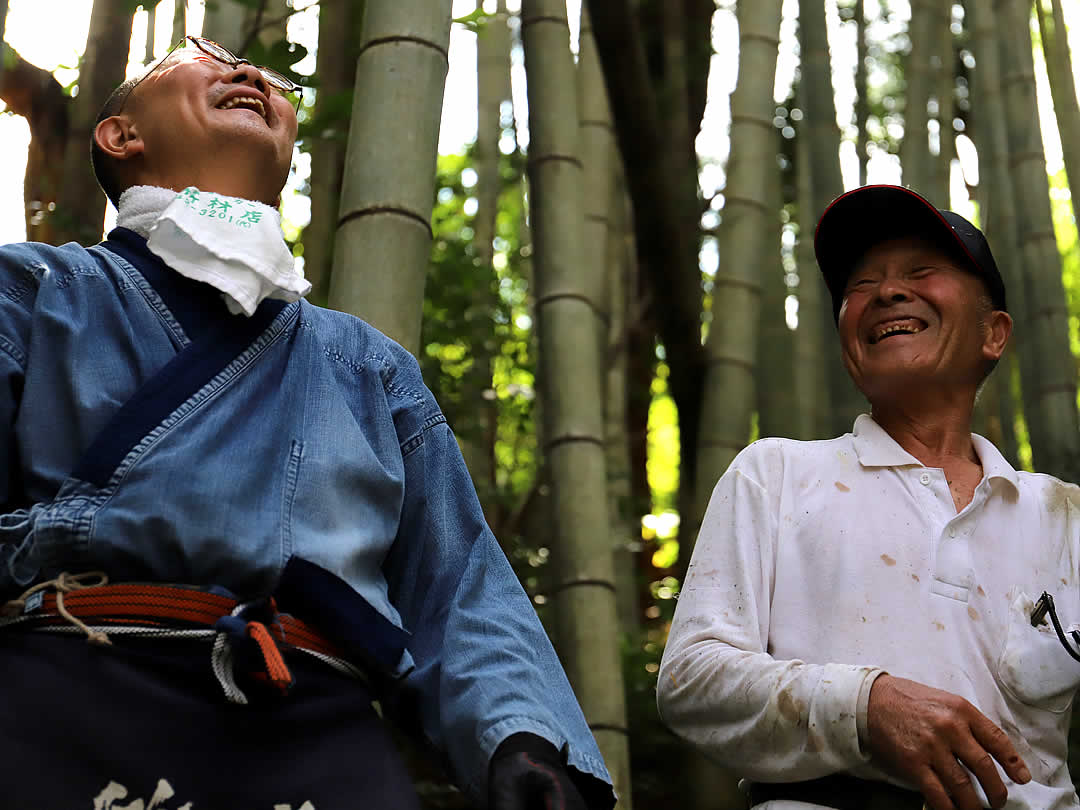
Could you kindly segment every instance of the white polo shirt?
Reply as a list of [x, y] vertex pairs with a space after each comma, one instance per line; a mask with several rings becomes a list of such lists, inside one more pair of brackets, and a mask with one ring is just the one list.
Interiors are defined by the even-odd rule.
[[[1065, 762], [1073, 692], [1080, 686], [1080, 663], [1069, 657], [1049, 625], [1035, 629], [1029, 619], [1034, 600], [1046, 589], [1054, 598], [1063, 627], [1080, 620], [1080, 489], [1047, 475], [1016, 472], [986, 438], [972, 436], [985, 473], [971, 501], [958, 515], [943, 470], [923, 466], [867, 415], [857, 418], [853, 432], [829, 441], [760, 440], [742, 451], [715, 487], [681, 593], [659, 674], [658, 703], [663, 719], [677, 732], [745, 778], [768, 782], [809, 780], [842, 770], [864, 778], [885, 778], [860, 748], [870, 684], [882, 671], [962, 695], [1006, 731], [1034, 777], [1026, 786], [1007, 782], [1010, 810], [1080, 807]], [[773, 801], [769, 807], [805, 806]]]

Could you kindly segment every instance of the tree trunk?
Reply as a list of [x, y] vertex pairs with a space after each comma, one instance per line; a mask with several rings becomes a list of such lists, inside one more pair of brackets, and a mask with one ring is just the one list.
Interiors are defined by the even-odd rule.
[[1025, 378], [1025, 387], [1034, 386], [1032, 407], [1025, 409], [1035, 468], [1071, 482], [1080, 478], [1080, 427], [1076, 399], [1076, 365], [1070, 349], [1068, 323], [1069, 316], [1062, 280], [1062, 265], [1054, 233], [1035, 84], [1030, 26], [1030, 7], [1025, 0], [996, 0], [994, 6], [999, 26], [999, 43], [1002, 64], [1011, 172], [1015, 191], [1019, 243], [1024, 276], [1025, 319], [1029, 327], [1036, 374]]
[[254, 40], [258, 40], [264, 47], [269, 48], [276, 42], [286, 39], [288, 20], [292, 13], [288, 0], [261, 0], [260, 4], [253, 14], [249, 15], [249, 24], [241, 46], [246, 53]]
[[[496, 307], [495, 290], [494, 246], [499, 196], [505, 186], [500, 169], [502, 161], [499, 146], [503, 130], [503, 104], [512, 104], [510, 77], [511, 40], [504, 0], [499, 0], [493, 15], [489, 17], [477, 36], [477, 90], [478, 129], [474, 153], [474, 165], [477, 173], [476, 196], [478, 204], [474, 222], [475, 275], [470, 307], [475, 316], [471, 323], [479, 316], [488, 325]], [[473, 414], [467, 429], [458, 433], [459, 441], [484, 511], [490, 523], [496, 526], [495, 441], [497, 417], [494, 399], [487, 395], [493, 384], [493, 345], [488, 337], [471, 340], [471, 364], [463, 381], [465, 401], [474, 403]]]
[[239, 56], [246, 56], [255, 41], [268, 48], [278, 41], [285, 39], [288, 19], [293, 12], [287, 0], [214, 0], [213, 5], [208, 5], [203, 22], [202, 35], [223, 45]]
[[1061, 135], [1062, 152], [1073, 203], [1074, 212], [1080, 209], [1080, 102], [1078, 102], [1063, 10], [1061, 0], [1052, 0], [1052, 17], [1047, 20], [1041, 0], [1035, 2], [1054, 109]]
[[610, 265], [608, 256], [611, 225], [611, 208], [617, 153], [611, 112], [587, 6], [582, 6], [578, 66], [578, 115], [580, 123], [580, 150], [583, 166], [583, 196], [582, 257], [583, 267], [589, 269], [583, 275], [581, 281], [591, 286], [585, 293], [587, 300], [597, 302], [598, 328], [597, 341], [602, 348], [607, 346], [610, 319], [606, 272]]
[[710, 418], [702, 420], [699, 432], [694, 520], [690, 531], [681, 532], [688, 561], [703, 510], [716, 482], [749, 439], [751, 418], [756, 402], [755, 384], [759, 319], [761, 307], [761, 267], [773, 267], [770, 250], [776, 246], [777, 212], [773, 204], [769, 174], [778, 172], [773, 96], [782, 0], [760, 0], [738, 5], [740, 40], [739, 77], [731, 99], [731, 149], [727, 167], [726, 201], [721, 235], [726, 251], [714, 280], [713, 317], [705, 345], [708, 358], [702, 410]]
[[951, 29], [951, 16], [952, 0], [938, 0], [934, 8], [936, 21], [931, 30], [933, 40], [937, 47], [932, 66], [934, 94], [937, 108], [936, 115], [938, 126], [938, 155], [931, 155], [930, 185], [923, 194], [940, 208], [951, 209], [950, 188], [952, 160], [956, 153], [954, 125], [955, 68], [954, 38]]
[[124, 79], [133, 23], [133, 9], [129, 0], [95, 0], [79, 76], [79, 92], [71, 106], [71, 117], [64, 150], [63, 179], [57, 195], [56, 209], [52, 215], [57, 239], [92, 244], [101, 239], [107, 201], [94, 176], [89, 157], [90, 141], [98, 113], [107, 96]]
[[48, 213], [61, 185], [69, 116], [72, 100], [51, 73], [27, 62], [14, 50], [4, 46], [7, 67], [0, 75], [0, 96], [9, 111], [25, 118], [31, 132], [23, 190], [27, 240], [59, 244], [55, 229], [55, 221]]
[[147, 65], [151, 64], [154, 60], [154, 50], [157, 6], [151, 3], [146, 7], [147, 15], [146, 38], [143, 63]]
[[303, 234], [305, 278], [313, 285], [309, 299], [321, 305], [328, 300], [334, 245], [349, 129], [349, 114], [352, 104], [352, 95], [363, 11], [363, 0], [324, 0], [319, 5], [318, 75], [319, 79], [310, 137], [311, 167], [310, 193], [311, 219]]
[[[474, 153], [474, 164], [478, 177], [476, 187], [478, 206], [474, 221], [476, 258], [479, 269], [491, 269], [494, 254], [493, 241], [495, 236], [498, 199], [503, 187], [500, 175], [500, 152], [499, 145], [504, 127], [503, 105], [512, 103], [510, 75], [510, 62], [511, 40], [505, 0], [498, 0], [496, 9], [477, 36], [478, 118], [478, 130]], [[511, 114], [505, 123], [513, 121]]]
[[[202, 36], [219, 43], [241, 56], [251, 28], [252, 21], [257, 10], [238, 0], [215, 0], [207, 4], [202, 25]], [[186, 0], [177, 0], [182, 3]]]
[[632, 204], [640, 269], [655, 299], [653, 313], [671, 371], [669, 381], [678, 412], [682, 454], [681, 485], [692, 496], [697, 434], [702, 404], [701, 395], [705, 356], [701, 344], [702, 291], [698, 258], [699, 239], [697, 213], [689, 222], [683, 213], [698, 204], [697, 173], [686, 174], [687, 159], [675, 153], [688, 147], [672, 141], [652, 84], [642, 31], [632, 0], [586, 0], [592, 20]]
[[1010, 388], [1010, 357], [1003, 356], [998, 368], [982, 387], [976, 402], [973, 418], [973, 431], [989, 439], [1015, 467], [1017, 463], [1017, 451], [1010, 404], [1012, 399]]
[[[912, 0], [908, 36], [911, 46], [905, 65], [904, 74], [907, 87], [905, 96], [904, 135], [900, 150], [901, 163], [904, 184], [926, 195], [932, 183], [932, 166], [928, 143], [928, 113], [927, 108], [933, 85], [932, 61], [937, 50], [934, 46], [935, 40], [935, 7], [941, 0]], [[942, 203], [930, 197], [938, 206]]]
[[[812, 208], [806, 222], [807, 236], [811, 235], [818, 219], [832, 201], [844, 191], [839, 159], [840, 133], [837, 125], [824, 4], [817, 0], [799, 0], [799, 33], [802, 52], [802, 66], [799, 92], [805, 117], [804, 136], [808, 141], [811, 172]], [[819, 300], [827, 303], [815, 307], [813, 289], [805, 316], [800, 314], [800, 322], [815, 316], [820, 322], [816, 328], [820, 330], [831, 406], [830, 435], [847, 432], [858, 414], [865, 410], [865, 401], [838, 360], [840, 353], [831, 310], [831, 301], [817, 270], [812, 266], [800, 271], [800, 287], [804, 282], [817, 289]]]
[[[585, 256], [583, 267], [591, 267], [591, 261], [602, 262], [606, 269], [607, 329], [604, 339], [603, 365], [606, 371], [604, 425], [608, 504], [615, 571], [617, 613], [623, 638], [636, 638], [641, 626], [637, 564], [640, 548], [640, 529], [635, 525], [631, 484], [631, 464], [628, 428], [628, 368], [629, 286], [634, 258], [629, 202], [617, 152], [611, 114], [587, 8], [582, 8], [578, 71], [580, 86], [581, 143], [584, 158]], [[601, 206], [599, 196], [606, 189], [608, 203]], [[609, 178], [597, 177], [605, 169]]]
[[856, 84], [855, 116], [856, 136], [856, 147], [859, 163], [859, 186], [867, 184], [867, 165], [869, 156], [867, 152], [867, 124], [869, 116], [869, 92], [867, 63], [868, 53], [866, 34], [865, 0], [856, 0], [854, 13], [855, 17], [857, 59], [855, 80]]
[[342, 191], [329, 300], [332, 307], [361, 316], [416, 355], [419, 351], [423, 290], [432, 235], [430, 220], [434, 195], [435, 168], [451, 19], [451, 0], [369, 0], [366, 4]]
[[187, 17], [186, 0], [175, 0], [171, 40], [173, 45], [179, 42], [187, 35]]
[[9, 5], [9, 0], [0, 0], [0, 79], [2, 79], [3, 73], [6, 67], [8, 47], [4, 39], [4, 35], [6, 30], [6, 22]]
[[1013, 391], [1013, 383], [1016, 358], [1016, 351], [1009, 345], [989, 383], [996, 388], [996, 403], [998, 408], [996, 422], [1000, 431], [1000, 441], [999, 448], [1008, 461], [1016, 468], [1020, 468], [1019, 449], [1016, 430], [1017, 401]]
[[[834, 374], [845, 372], [840, 360], [839, 345], [831, 314], [831, 300], [816, 262], [813, 243], [814, 231], [817, 219], [814, 206], [813, 163], [808, 136], [799, 135], [796, 142], [796, 170], [797, 206], [800, 219], [796, 258], [798, 277], [798, 324], [793, 349], [793, 401], [798, 404], [795, 410], [799, 423], [795, 438], [806, 440], [826, 438], [834, 435], [837, 426], [834, 421], [830, 380]], [[846, 433], [850, 424], [839, 429]]]
[[610, 316], [604, 410], [605, 428], [607, 487], [612, 539], [615, 552], [615, 575], [617, 610], [621, 632], [624, 638], [637, 639], [641, 629], [640, 587], [637, 572], [641, 548], [640, 516], [635, 512], [632, 488], [632, 466], [628, 425], [629, 363], [630, 344], [628, 330], [631, 326], [629, 293], [635, 257], [628, 199], [624, 182], [616, 170], [612, 193], [612, 211], [608, 258], [608, 292]]
[[[793, 406], [791, 385], [794, 371], [794, 333], [788, 328], [786, 320], [786, 301], [788, 293], [779, 239], [780, 227], [779, 213], [783, 207], [780, 171], [769, 172], [767, 179], [769, 198], [777, 215], [774, 223], [771, 249], [766, 250], [762, 267], [762, 294], [757, 363], [757, 405], [760, 436], [798, 437], [800, 429], [799, 413], [807, 404], [794, 399], [798, 406]], [[774, 132], [774, 144], [779, 134]]]
[[534, 239], [541, 390], [544, 398], [544, 449], [551, 480], [555, 539], [551, 600], [556, 620], [556, 643], [570, 679], [609, 768], [624, 808], [631, 805], [625, 701], [618, 638], [612, 547], [608, 528], [602, 404], [603, 366], [599, 341], [601, 302], [588, 297], [603, 286], [586, 277], [604, 274], [604, 265], [590, 266], [583, 262], [582, 165], [579, 155], [579, 121], [573, 88], [578, 85], [568, 43], [569, 28], [564, 0], [523, 0], [522, 31], [527, 76], [531, 139], [528, 166]]
[[[1034, 345], [1030, 338], [1017, 233], [1014, 188], [1008, 165], [1008, 139], [1005, 108], [1001, 84], [1001, 65], [998, 45], [997, 18], [990, 8], [980, 9], [970, 1], [966, 7], [966, 23], [972, 34], [972, 47], [978, 62], [972, 76], [971, 96], [980, 102], [972, 106], [971, 133], [978, 148], [980, 184], [977, 193], [981, 223], [991, 243], [996, 262], [1005, 282], [1010, 311], [1014, 321], [1014, 329], [1008, 350], [988, 384], [997, 387], [998, 420], [1001, 426], [1003, 443], [999, 448], [1014, 466], [1018, 465], [1015, 426], [1016, 409], [1033, 408], [1038, 381]], [[1014, 363], [1019, 363], [1023, 408], [1013, 395], [1012, 375]]]

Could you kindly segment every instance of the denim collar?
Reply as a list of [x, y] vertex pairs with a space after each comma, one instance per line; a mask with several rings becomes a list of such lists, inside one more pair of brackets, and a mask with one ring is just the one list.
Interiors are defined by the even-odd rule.
[[138, 270], [159, 295], [184, 330], [190, 340], [194, 341], [207, 334], [209, 330], [223, 318], [232, 318], [219, 291], [207, 284], [189, 279], [175, 272], [158, 257], [148, 249], [146, 239], [128, 228], [118, 227], [111, 231], [102, 246], [125, 259]]

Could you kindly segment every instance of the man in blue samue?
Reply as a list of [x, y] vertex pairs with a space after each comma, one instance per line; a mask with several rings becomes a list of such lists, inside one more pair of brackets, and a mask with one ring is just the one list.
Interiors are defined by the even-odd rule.
[[615, 801], [601, 756], [536, 614], [484, 520], [453, 435], [410, 354], [361, 320], [300, 301], [308, 289], [284, 241], [275, 206], [289, 171], [297, 128], [289, 78], [239, 59], [217, 44], [188, 36], [181, 48], [110, 96], [94, 132], [92, 158], [101, 185], [118, 210], [117, 228], [98, 246], [15, 244], [0, 248], [0, 416], [4, 465], [0, 469], [0, 666], [6, 674], [0, 696], [0, 781], [5, 807], [72, 808], [142, 802], [157, 808], [419, 808], [419, 799], [374, 707], [417, 732], [447, 761], [456, 781], [475, 804], [500, 810], [610, 808]]

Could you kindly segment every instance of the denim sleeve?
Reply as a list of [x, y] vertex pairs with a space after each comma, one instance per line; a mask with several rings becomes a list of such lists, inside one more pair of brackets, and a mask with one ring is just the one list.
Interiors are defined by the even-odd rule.
[[460, 786], [477, 801], [484, 802], [489, 758], [502, 739], [521, 731], [537, 734], [566, 752], [570, 766], [610, 784], [605, 766], [561, 666], [529, 600], [486, 523], [456, 441], [444, 422], [427, 427], [404, 457], [405, 491], [399, 534], [384, 566], [392, 599], [412, 637], [409, 648], [417, 666], [407, 678], [401, 699], [415, 698], [420, 723], [427, 738], [448, 756]]
[[7, 509], [20, 499], [18, 446], [15, 436], [14, 425], [22, 396], [34, 302], [44, 264], [33, 251], [34, 246], [28, 243], [19, 243], [0, 247], [0, 455], [0, 507]]

